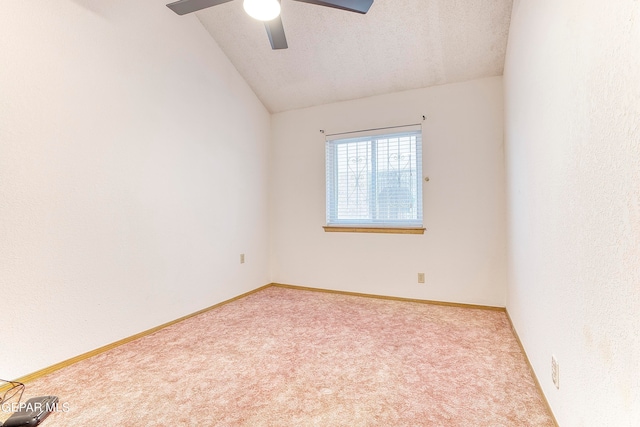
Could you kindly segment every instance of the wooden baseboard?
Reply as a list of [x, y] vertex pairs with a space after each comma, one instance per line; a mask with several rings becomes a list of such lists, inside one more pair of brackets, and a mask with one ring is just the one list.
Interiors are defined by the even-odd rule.
[[115, 342], [98, 348], [88, 352], [63, 361], [48, 367], [26, 375], [16, 380], [16, 381], [24, 383], [31, 381], [84, 360], [125, 344], [156, 332], [160, 330], [216, 308], [242, 298], [271, 286], [271, 283], [263, 286], [206, 308], [174, 320]]
[[551, 415], [552, 420], [555, 426], [560, 427], [557, 421], [549, 403], [543, 391], [538, 378], [531, 364], [527, 354], [516, 330], [514, 326], [511, 318], [507, 310], [505, 310], [506, 315], [512, 331], [521, 350], [525, 357], [526, 362], [528, 366], [535, 383], [536, 387], [542, 398], [546, 407]]
[[352, 292], [300, 286], [287, 284], [272, 283], [269, 285], [276, 287], [312, 291], [354, 296], [372, 298], [409, 302], [456, 307], [489, 310], [500, 311], [504, 312], [505, 308], [501, 307], [449, 302], [438, 301], [407, 298], [363, 293]]

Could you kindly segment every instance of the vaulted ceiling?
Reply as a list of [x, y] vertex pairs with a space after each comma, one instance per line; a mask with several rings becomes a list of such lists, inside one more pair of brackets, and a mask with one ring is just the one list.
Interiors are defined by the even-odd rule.
[[369, 12], [365, 15], [289, 0], [282, 0], [282, 19], [289, 47], [283, 50], [272, 50], [263, 23], [250, 18], [243, 10], [242, 0], [236, 0], [196, 12], [198, 18], [271, 113], [340, 101], [491, 76], [502, 75], [511, 13], [512, 0], [375, 0]]

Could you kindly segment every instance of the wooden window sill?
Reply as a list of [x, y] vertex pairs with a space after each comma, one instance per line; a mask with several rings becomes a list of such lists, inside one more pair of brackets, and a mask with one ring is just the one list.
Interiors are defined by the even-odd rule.
[[383, 227], [364, 227], [342, 226], [323, 226], [325, 232], [340, 232], [363, 233], [374, 233], [397, 234], [424, 234], [426, 228], [410, 227], [405, 228]]

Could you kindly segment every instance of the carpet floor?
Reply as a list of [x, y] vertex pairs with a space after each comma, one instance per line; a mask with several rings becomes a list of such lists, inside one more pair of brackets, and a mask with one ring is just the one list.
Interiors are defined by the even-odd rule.
[[504, 312], [379, 299], [274, 287], [267, 288], [26, 384], [25, 400], [32, 396], [52, 394], [60, 397], [60, 410], [49, 417], [42, 426], [335, 426], [518, 426], [554, 426]]

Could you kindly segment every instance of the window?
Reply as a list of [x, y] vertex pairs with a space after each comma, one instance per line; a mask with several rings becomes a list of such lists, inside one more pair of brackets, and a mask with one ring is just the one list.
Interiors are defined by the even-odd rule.
[[327, 136], [326, 147], [326, 198], [327, 231], [345, 231], [333, 227], [354, 228], [348, 231], [363, 231], [356, 228], [405, 229], [422, 227], [422, 169], [421, 130], [418, 126], [407, 128], [396, 128], [372, 135], [340, 134], [338, 140]]

